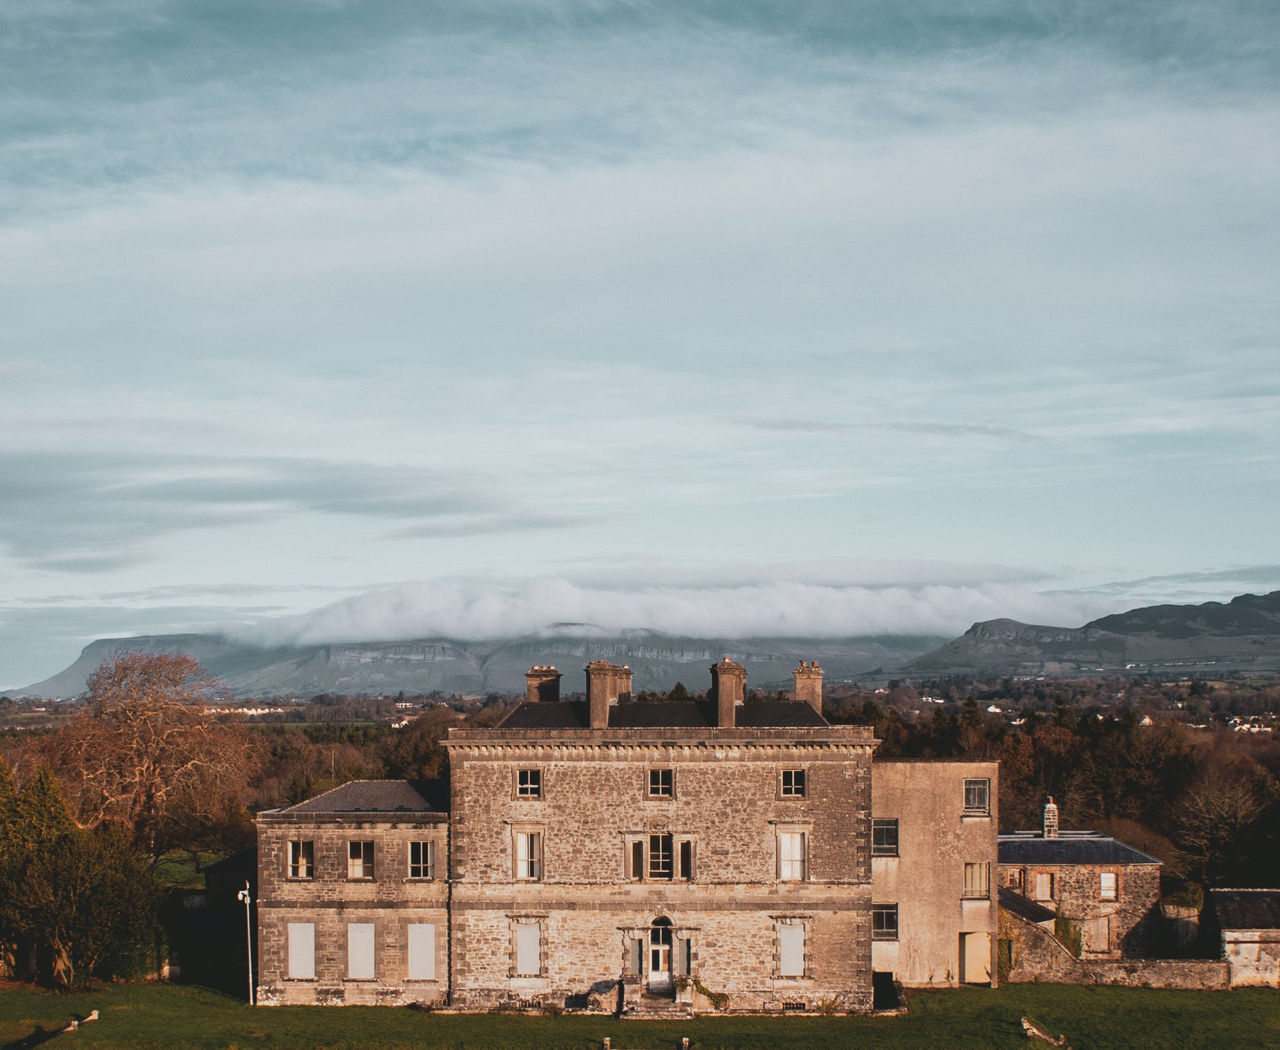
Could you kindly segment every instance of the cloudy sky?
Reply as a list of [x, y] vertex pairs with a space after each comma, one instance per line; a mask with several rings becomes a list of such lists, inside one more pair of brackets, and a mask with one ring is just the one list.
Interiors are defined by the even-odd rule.
[[562, 620], [702, 633], [953, 633], [992, 615], [1067, 624], [1147, 601], [1217, 599], [1280, 586], [1280, 50], [1280, 8], [1269, 2], [696, 2], [6, 0], [0, 25], [0, 686], [19, 686], [61, 670], [95, 636], [224, 628], [271, 640], [525, 632]]

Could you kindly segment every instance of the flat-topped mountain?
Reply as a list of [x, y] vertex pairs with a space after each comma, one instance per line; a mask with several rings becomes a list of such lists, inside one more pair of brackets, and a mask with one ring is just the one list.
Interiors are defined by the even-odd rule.
[[792, 670], [801, 659], [820, 661], [830, 681], [846, 680], [878, 668], [891, 669], [936, 647], [943, 639], [931, 636], [892, 636], [837, 639], [710, 639], [667, 636], [638, 629], [618, 635], [580, 637], [569, 634], [483, 642], [442, 639], [346, 643], [263, 648], [217, 635], [182, 634], [94, 640], [74, 664], [51, 678], [13, 692], [15, 696], [74, 697], [84, 692], [87, 677], [105, 660], [120, 652], [180, 652], [193, 657], [237, 697], [286, 696], [309, 697], [322, 693], [370, 695], [441, 692], [463, 694], [522, 694], [525, 673], [532, 664], [553, 663], [563, 672], [566, 693], [585, 688], [584, 666], [592, 658], [628, 664], [634, 669], [633, 689], [666, 690], [681, 680], [692, 690], [706, 689], [709, 666], [727, 656], [748, 668], [750, 688], [789, 688]]
[[912, 675], [972, 674], [984, 676], [1027, 675], [1070, 676], [1123, 673], [1213, 674], [1234, 671], [1262, 673], [1280, 671], [1280, 590], [1264, 595], [1241, 595], [1227, 603], [1211, 602], [1198, 605], [1158, 605], [1103, 617], [1076, 628], [1029, 625], [1005, 618], [975, 623], [963, 636], [908, 663], [902, 670]]

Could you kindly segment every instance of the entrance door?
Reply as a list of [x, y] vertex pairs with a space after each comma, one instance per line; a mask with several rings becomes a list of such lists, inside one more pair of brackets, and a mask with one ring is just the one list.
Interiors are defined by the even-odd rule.
[[673, 990], [671, 966], [672, 958], [672, 931], [670, 921], [666, 919], [657, 919], [651, 927], [649, 937], [649, 962], [648, 987], [651, 992], [667, 993]]

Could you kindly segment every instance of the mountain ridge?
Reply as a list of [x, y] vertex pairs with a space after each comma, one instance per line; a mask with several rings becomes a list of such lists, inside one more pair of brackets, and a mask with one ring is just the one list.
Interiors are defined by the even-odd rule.
[[1280, 670], [1280, 590], [1263, 595], [1244, 594], [1225, 602], [1148, 606], [1098, 618], [1076, 629], [1027, 624], [1006, 618], [975, 623], [962, 636], [904, 665], [903, 673], [927, 675], [966, 674], [993, 676], [1023, 675], [1076, 676], [1091, 674], [1178, 672], [1186, 675], [1237, 672], [1275, 673]]
[[361, 695], [440, 692], [470, 694], [523, 692], [523, 673], [534, 663], [555, 663], [565, 675], [564, 692], [581, 690], [578, 671], [590, 659], [608, 659], [634, 668], [634, 690], [667, 690], [679, 679], [696, 691], [706, 687], [709, 665], [727, 656], [745, 665], [753, 688], [789, 688], [791, 669], [801, 660], [818, 659], [832, 684], [876, 673], [923, 677], [955, 675], [1076, 677], [1109, 674], [1175, 673], [1179, 674], [1280, 673], [1280, 590], [1262, 595], [1242, 594], [1226, 602], [1147, 606], [1095, 619], [1078, 628], [1028, 624], [1007, 617], [978, 622], [950, 642], [934, 636], [887, 635], [840, 638], [700, 638], [665, 635], [647, 628], [610, 633], [575, 624], [561, 634], [483, 641], [444, 638], [259, 646], [217, 635], [185, 634], [99, 639], [87, 645], [73, 665], [45, 680], [12, 692], [15, 696], [70, 697], [82, 694], [88, 675], [113, 654], [126, 651], [182, 652], [195, 658], [237, 697], [310, 696], [328, 692]]

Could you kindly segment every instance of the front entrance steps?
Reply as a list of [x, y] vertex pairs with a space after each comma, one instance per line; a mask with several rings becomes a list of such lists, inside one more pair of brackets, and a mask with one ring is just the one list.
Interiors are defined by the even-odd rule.
[[686, 1019], [692, 1017], [692, 1012], [688, 1003], [678, 1001], [671, 995], [654, 994], [643, 990], [639, 995], [627, 997], [620, 1016], [625, 1019], [642, 1020], [669, 1020]]

